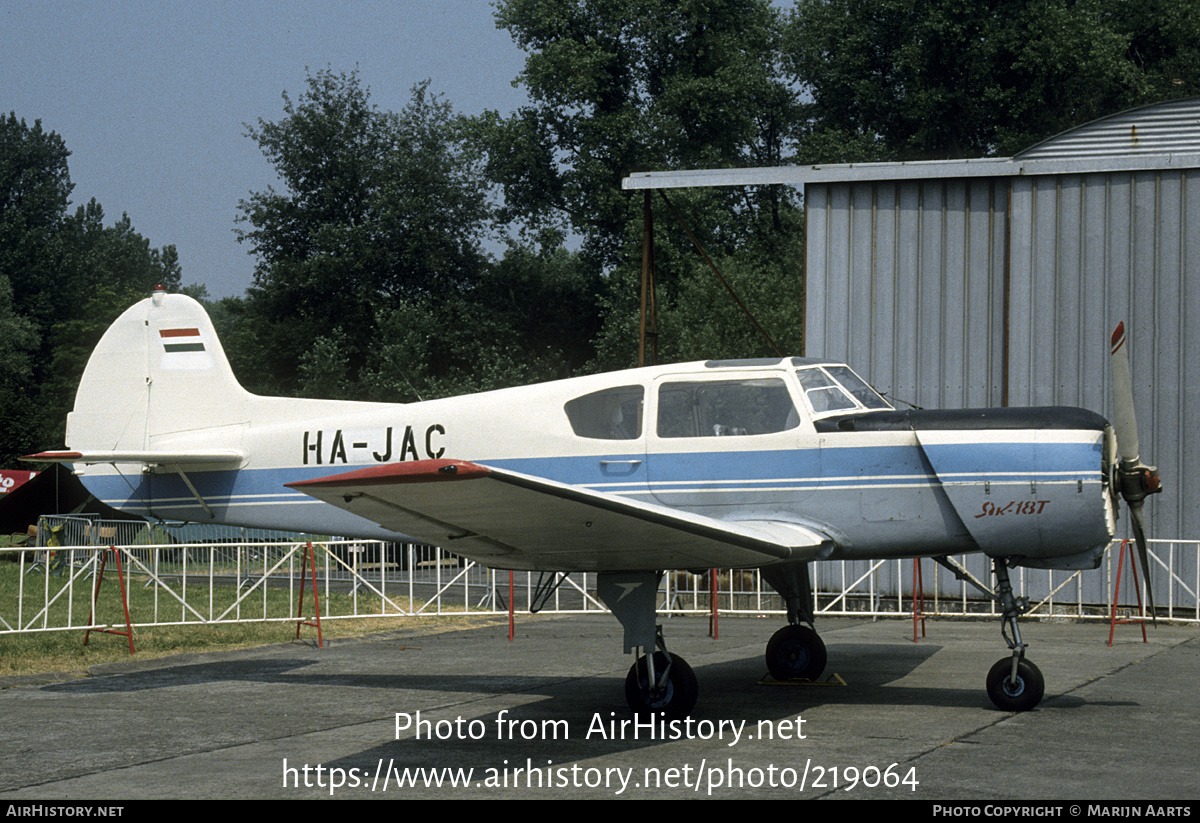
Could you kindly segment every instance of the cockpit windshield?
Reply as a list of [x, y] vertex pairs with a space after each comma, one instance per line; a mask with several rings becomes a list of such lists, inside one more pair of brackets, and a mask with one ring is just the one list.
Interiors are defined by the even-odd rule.
[[822, 365], [798, 369], [797, 373], [807, 401], [816, 417], [875, 410], [889, 410], [893, 407], [848, 367], [840, 365]]

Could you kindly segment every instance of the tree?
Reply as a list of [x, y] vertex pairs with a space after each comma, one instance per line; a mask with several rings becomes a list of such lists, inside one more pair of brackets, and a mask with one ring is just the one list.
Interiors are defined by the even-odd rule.
[[170, 288], [179, 286], [180, 268], [174, 246], [151, 250], [148, 241], [135, 232], [127, 215], [110, 228], [103, 225], [103, 209], [93, 200], [69, 216], [71, 186], [67, 161], [69, 153], [60, 135], [43, 130], [39, 121], [31, 127], [13, 114], [0, 119], [0, 340], [0, 451], [0, 461], [62, 443], [65, 419], [88, 356], [104, 330], [127, 307], [160, 283]]
[[1200, 6], [1193, 0], [1123, 0], [1112, 16], [1116, 27], [1127, 37], [1126, 57], [1141, 77], [1134, 103], [1200, 95]]
[[561, 249], [543, 254], [514, 245], [471, 289], [409, 296], [380, 311], [377, 332], [361, 369], [349, 369], [349, 343], [340, 331], [317, 339], [300, 360], [300, 392], [323, 397], [346, 397], [393, 402], [407, 402], [525, 384], [569, 376], [581, 370], [594, 356], [592, 339], [599, 328], [598, 286], [589, 268], [577, 256]]
[[258, 365], [274, 378], [249, 377], [261, 389], [294, 393], [300, 385], [300, 355], [322, 338], [353, 376], [363, 367], [377, 339], [381, 317], [404, 301], [471, 288], [486, 267], [481, 245], [489, 214], [486, 192], [476, 161], [457, 136], [457, 121], [448, 104], [428, 92], [428, 83], [414, 87], [410, 104], [399, 114], [378, 111], [357, 75], [325, 71], [309, 76], [305, 93], [295, 104], [285, 92], [284, 119], [248, 130], [278, 173], [285, 190], [260, 192], [241, 203], [242, 221], [251, 227], [239, 233], [259, 259], [245, 309], [266, 360]]
[[1046, 137], [1119, 110], [1163, 99], [1200, 93], [1200, 24], [1195, 1], [1170, 4], [1149, 0], [799, 0], [788, 24], [784, 49], [790, 74], [810, 94], [801, 155], [810, 162], [964, 157], [1014, 153]]
[[[668, 193], [673, 210], [657, 195], [655, 223], [658, 318], [657, 361], [661, 363], [705, 359], [733, 359], [793, 354], [801, 351], [803, 307], [803, 258], [802, 211], [791, 206], [775, 211], [746, 209], [744, 214], [728, 218], [739, 223], [733, 230], [744, 235], [735, 246], [719, 240], [706, 250], [716, 268], [754, 318], [751, 322], [674, 217], [676, 211], [689, 226], [695, 222], [693, 214], [712, 208], [703, 190], [692, 192], [685, 190]], [[640, 266], [632, 263], [615, 268], [607, 277], [603, 297], [603, 328], [597, 339], [597, 369], [618, 369], [636, 365], [640, 307]], [[762, 337], [754, 322], [767, 331], [775, 346]]]
[[12, 288], [15, 311], [45, 325], [54, 314], [53, 287], [60, 268], [57, 236], [68, 207], [72, 189], [67, 162], [70, 153], [58, 133], [44, 131], [39, 120], [31, 127], [11, 113], [5, 118], [0, 116], [0, 274], [7, 277]]
[[[790, 158], [798, 108], [797, 94], [779, 72], [781, 15], [769, 0], [745, 0], [716, 4], [698, 0], [578, 0], [550, 3], [539, 0], [507, 0], [498, 5], [497, 20], [529, 55], [519, 81], [528, 89], [532, 103], [505, 119], [492, 112], [476, 120], [473, 134], [486, 149], [489, 174], [503, 190], [505, 218], [545, 238], [582, 237], [582, 256], [597, 278], [603, 323], [596, 339], [597, 356], [592, 369], [630, 366], [636, 354], [642, 199], [620, 190], [620, 179], [635, 170], [779, 165]], [[736, 260], [757, 271], [786, 270], [799, 248], [799, 209], [793, 192], [783, 187], [693, 190], [672, 195], [701, 244], [724, 265]], [[667, 210], [655, 200], [660, 315], [683, 329], [698, 329], [707, 322], [713, 305], [683, 299], [683, 294], [705, 289], [713, 277]], [[671, 358], [697, 349], [664, 328], [662, 355]], [[680, 314], [689, 305], [696, 315]]]
[[[634, 170], [773, 165], [786, 161], [796, 99], [793, 90], [778, 76], [779, 14], [768, 0], [744, 0], [715, 4], [699, 0], [578, 0], [550, 3], [540, 0], [507, 0], [498, 5], [497, 20], [529, 54], [520, 79], [533, 102], [506, 119], [492, 113], [479, 120], [477, 134], [488, 148], [488, 174], [504, 188], [506, 215], [533, 225], [583, 236], [585, 253], [602, 268], [628, 260], [627, 226], [641, 221], [641, 204], [620, 191], [620, 178]], [[738, 194], [711, 193], [727, 212], [740, 204]]]
[[0, 460], [21, 452], [34, 434], [34, 424], [37, 418], [36, 409], [31, 397], [32, 391], [33, 356], [39, 347], [40, 339], [36, 325], [30, 320], [17, 314], [14, 307], [12, 288], [7, 275], [0, 273], [0, 408], [4, 409], [4, 423], [0, 427]]

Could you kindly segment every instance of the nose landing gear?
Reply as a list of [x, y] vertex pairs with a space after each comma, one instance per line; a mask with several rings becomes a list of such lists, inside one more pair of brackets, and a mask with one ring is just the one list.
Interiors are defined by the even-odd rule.
[[1044, 695], [1044, 679], [1038, 667], [1024, 657], [1026, 646], [1021, 640], [1018, 617], [1029, 610], [1028, 597], [1014, 597], [1006, 561], [1002, 558], [995, 558], [993, 562], [997, 583], [996, 598], [1002, 610], [1002, 634], [1011, 652], [1011, 656], [1000, 660], [989, 671], [986, 681], [988, 696], [998, 708], [1007, 711], [1026, 711], [1036, 707]]
[[998, 661], [990, 669], [986, 679], [987, 694], [995, 706], [1004, 711], [1027, 711], [1036, 707], [1044, 695], [1045, 687], [1043, 675], [1035, 664], [1025, 658], [1026, 645], [1021, 639], [1018, 618], [1030, 610], [1029, 598], [1014, 596], [1009, 576], [1007, 559], [998, 557], [993, 558], [993, 567], [997, 582], [996, 592], [991, 591], [960, 565], [948, 557], [934, 557], [935, 561], [975, 587], [997, 603], [1001, 608], [1002, 635], [1012, 655]]

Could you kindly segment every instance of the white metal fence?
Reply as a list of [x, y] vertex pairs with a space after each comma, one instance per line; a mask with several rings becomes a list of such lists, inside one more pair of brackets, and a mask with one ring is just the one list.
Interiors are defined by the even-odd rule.
[[[322, 620], [463, 613], [505, 613], [509, 607], [509, 572], [490, 570], [434, 547], [265, 533], [226, 528], [145, 524], [62, 517], [42, 519], [37, 546], [0, 550], [0, 634], [124, 626], [123, 604], [128, 604], [133, 627], [261, 621], [294, 622], [315, 617], [314, 584]], [[921, 561], [919, 586], [913, 586], [917, 568], [913, 560], [820, 562], [812, 565], [815, 606], [821, 615], [898, 616], [912, 614], [914, 590], [923, 593], [923, 614], [937, 617], [995, 615], [994, 603], [929, 560]], [[1120, 544], [1116, 542], [1100, 572], [1055, 572], [1021, 569], [1014, 573], [1014, 587], [1034, 604], [1031, 615], [1106, 620], [1110, 615]], [[784, 614], [782, 602], [754, 570], [718, 571], [713, 595], [710, 576], [676, 572], [663, 576], [661, 610], [680, 613], [710, 613], [714, 598], [718, 611], [728, 614]], [[1200, 623], [1199, 541], [1152, 541], [1158, 619]], [[552, 578], [557, 587], [540, 586], [552, 577], [522, 572], [513, 575], [513, 608], [525, 612], [532, 603], [548, 613], [604, 611], [596, 596], [594, 574], [575, 574]], [[1128, 559], [1121, 583], [1122, 612], [1128, 614], [1137, 604]], [[958, 559], [979, 579], [989, 581], [987, 559], [977, 555]], [[102, 559], [105, 565], [98, 601], [92, 604]], [[311, 544], [315, 570], [304, 563]]]

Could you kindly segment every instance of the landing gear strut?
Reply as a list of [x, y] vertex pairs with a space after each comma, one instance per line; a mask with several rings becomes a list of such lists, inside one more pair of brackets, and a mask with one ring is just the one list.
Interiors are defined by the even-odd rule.
[[960, 565], [948, 557], [934, 557], [935, 561], [978, 589], [997, 603], [1001, 611], [1001, 633], [1012, 654], [992, 666], [986, 678], [987, 694], [994, 704], [1003, 711], [1027, 711], [1037, 706], [1044, 694], [1044, 679], [1037, 666], [1025, 658], [1026, 645], [1021, 639], [1018, 618], [1030, 609], [1028, 598], [1014, 596], [1008, 572], [1008, 561], [1004, 558], [993, 558], [993, 567], [997, 582], [996, 592], [991, 591]]

